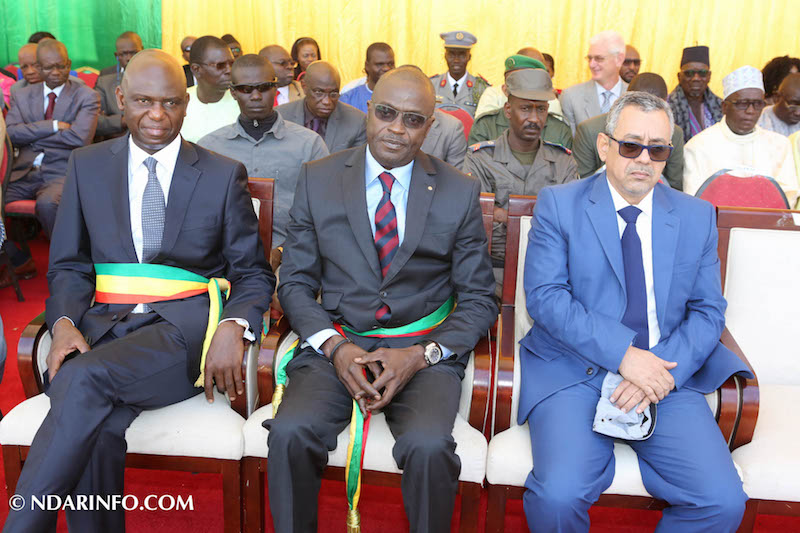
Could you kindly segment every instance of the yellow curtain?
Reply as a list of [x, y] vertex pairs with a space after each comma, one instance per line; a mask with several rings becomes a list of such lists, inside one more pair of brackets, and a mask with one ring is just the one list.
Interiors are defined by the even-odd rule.
[[446, 70], [440, 31], [467, 30], [478, 36], [469, 71], [481, 74], [494, 84], [502, 83], [503, 59], [523, 46], [533, 46], [556, 57], [555, 87], [563, 88], [590, 78], [585, 60], [589, 37], [602, 30], [614, 29], [639, 50], [643, 60], [642, 71], [656, 72], [664, 77], [670, 89], [674, 88], [682, 47], [701, 43], [711, 48], [712, 90], [721, 95], [721, 77], [746, 63], [761, 69], [768, 60], [779, 55], [796, 55], [800, 49], [800, 34], [796, 26], [797, 4], [794, 0], [755, 2], [748, 0], [720, 0], [704, 2], [678, 0], [663, 2], [636, 0], [563, 0], [559, 2], [499, 0], [378, 1], [372, 0], [165, 0], [162, 4], [162, 48], [180, 58], [179, 44], [183, 36], [232, 33], [241, 43], [246, 53], [255, 53], [265, 45], [277, 43], [288, 49], [298, 36], [312, 36], [319, 42], [323, 58], [340, 68], [343, 84], [362, 75], [366, 47], [374, 41], [385, 41], [394, 48], [397, 64], [415, 63], [431, 76]]

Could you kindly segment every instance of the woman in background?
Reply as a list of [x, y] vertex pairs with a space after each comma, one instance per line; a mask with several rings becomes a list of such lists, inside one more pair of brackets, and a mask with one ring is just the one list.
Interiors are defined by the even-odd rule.
[[313, 38], [309, 37], [301, 37], [295, 41], [291, 49], [291, 57], [298, 64], [295, 68], [295, 79], [299, 80], [302, 76], [309, 64], [313, 62], [321, 59], [321, 55], [319, 46]]

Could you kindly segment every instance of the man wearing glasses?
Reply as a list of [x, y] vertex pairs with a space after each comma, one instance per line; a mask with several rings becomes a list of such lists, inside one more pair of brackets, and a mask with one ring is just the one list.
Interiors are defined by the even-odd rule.
[[[475, 344], [496, 318], [498, 310], [493, 293], [493, 279], [479, 203], [480, 183], [419, 150], [434, 119], [435, 93], [430, 81], [417, 67], [407, 66], [385, 73], [374, 88], [367, 120], [367, 145], [340, 152], [322, 160], [302, 166], [286, 239], [279, 296], [285, 312], [301, 341], [287, 369], [289, 380], [277, 417], [263, 422], [269, 433], [269, 501], [276, 531], [317, 531], [317, 496], [322, 473], [339, 434], [349, 424], [355, 399], [363, 412], [382, 410], [395, 441], [392, 454], [403, 474], [402, 493], [411, 531], [449, 532], [461, 465], [452, 434], [458, 408], [464, 368]], [[412, 326], [408, 336], [369, 337], [369, 331], [426, 322], [439, 308], [452, 313], [423, 332]]]
[[586, 57], [592, 80], [569, 87], [562, 92], [561, 97], [562, 112], [565, 119], [570, 126], [574, 135], [577, 125], [587, 119], [608, 112], [612, 104], [627, 88], [627, 83], [621, 78], [619, 73], [625, 58], [625, 44], [623, 38], [616, 32], [608, 30], [600, 33], [592, 37], [589, 42], [589, 51]]
[[788, 75], [780, 84], [775, 104], [764, 109], [758, 123], [759, 127], [778, 133], [787, 137], [800, 130], [800, 73], [794, 73]]
[[684, 131], [684, 140], [687, 141], [697, 134], [720, 121], [722, 117], [721, 100], [708, 86], [711, 76], [709, 50], [707, 46], [684, 47], [678, 74], [678, 85], [670, 94], [668, 98], [674, 116], [675, 122]]
[[250, 177], [273, 178], [275, 190], [271, 262], [274, 269], [280, 264], [280, 257], [295, 191], [297, 176], [303, 163], [327, 156], [329, 152], [320, 136], [314, 132], [285, 120], [273, 108], [277, 80], [270, 62], [258, 55], [248, 54], [237, 59], [233, 66], [231, 94], [237, 103], [240, 113], [236, 121], [200, 138], [198, 145], [243, 163]]
[[301, 84], [294, 79], [294, 70], [297, 64], [283, 47], [276, 45], [269, 45], [259, 51], [259, 55], [267, 59], [272, 65], [278, 80], [278, 87], [274, 103], [275, 107], [281, 105], [303, 98], [304, 94]]
[[[520, 342], [521, 384], [518, 423], [529, 422], [534, 467], [525, 484], [524, 506], [530, 531], [590, 531], [589, 508], [611, 484], [615, 474], [614, 428], [595, 417], [602, 411], [610, 418], [630, 417], [628, 428], [650, 423], [650, 433], [620, 437], [636, 452], [644, 486], [653, 497], [669, 502], [657, 530], [688, 532], [734, 532], [739, 526], [747, 498], [725, 442], [704, 397], [736, 372], [747, 372], [745, 364], [718, 342], [724, 327], [725, 300], [721, 294], [715, 211], [712, 205], [674, 190], [658, 181], [671, 150], [672, 118], [668, 103], [645, 92], [627, 92], [610, 108], [605, 130], [595, 141], [607, 170], [584, 180], [540, 190], [535, 208], [525, 261], [524, 289], [533, 327]], [[653, 418], [657, 403], [657, 425]]]
[[[120, 84], [124, 70], [131, 58], [137, 53], [143, 49], [142, 41], [139, 35], [133, 32], [127, 31], [118, 36], [115, 44], [116, 48], [115, 55], [118, 64], [103, 70], [96, 83], [95, 89], [100, 96], [101, 110], [98, 120], [96, 135], [100, 137], [109, 138], [121, 135], [126, 131], [125, 123], [122, 119], [122, 114], [117, 104], [115, 90]], [[110, 72], [105, 72], [110, 68]]]
[[763, 76], [759, 70], [751, 66], [743, 66], [723, 78], [724, 99], [722, 103], [723, 120], [693, 137], [685, 146], [684, 192], [695, 195], [711, 177], [723, 170], [730, 174], [741, 177], [760, 175], [774, 179], [786, 195], [789, 206], [795, 206], [798, 190], [798, 179], [793, 162], [791, 144], [785, 136], [756, 126], [765, 106]]
[[189, 100], [181, 132], [182, 137], [191, 142], [196, 142], [205, 135], [235, 121], [239, 113], [239, 107], [230, 92], [231, 76], [231, 69], [234, 60], [230, 49], [225, 41], [213, 36], [202, 36], [192, 44], [190, 55], [191, 69], [197, 82], [195, 86], [188, 88]]
[[633, 78], [639, 73], [641, 65], [641, 59], [639, 53], [636, 48], [628, 44], [625, 48], [626, 50], [623, 64], [619, 71], [619, 74], [623, 81], [630, 84]]

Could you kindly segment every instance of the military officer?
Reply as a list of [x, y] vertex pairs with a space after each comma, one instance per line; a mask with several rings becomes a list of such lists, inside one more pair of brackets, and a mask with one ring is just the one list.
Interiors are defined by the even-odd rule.
[[[474, 144], [489, 140], [493, 140], [500, 136], [510, 125], [503, 106], [499, 108], [482, 114], [477, 118], [470, 131], [468, 143]], [[571, 149], [573, 142], [572, 132], [569, 126], [550, 112], [548, 113], [542, 133], [542, 139], [546, 142], [550, 142]], [[540, 69], [546, 71], [545, 65], [536, 59], [520, 54], [515, 54], [507, 58], [505, 62], [505, 76], [507, 77], [514, 71], [525, 69]]]
[[553, 98], [552, 80], [545, 69], [522, 69], [511, 73], [505, 80], [509, 96], [503, 110], [511, 126], [496, 139], [475, 144], [468, 149], [464, 167], [465, 172], [481, 181], [482, 192], [495, 193], [494, 225], [492, 238], [491, 253], [499, 297], [502, 290], [502, 274], [506, 237], [507, 212], [509, 195], [536, 195], [542, 187], [568, 182], [578, 178], [577, 167], [570, 150], [561, 145], [543, 141], [542, 134], [548, 113], [548, 100]]
[[465, 31], [452, 31], [439, 34], [445, 43], [445, 57], [448, 67], [448, 72], [430, 77], [435, 89], [437, 100], [437, 107], [454, 105], [466, 110], [473, 118], [481, 96], [485, 89], [490, 86], [489, 82], [480, 75], [474, 76], [467, 71], [467, 65], [471, 58], [470, 50], [478, 39], [472, 34]]

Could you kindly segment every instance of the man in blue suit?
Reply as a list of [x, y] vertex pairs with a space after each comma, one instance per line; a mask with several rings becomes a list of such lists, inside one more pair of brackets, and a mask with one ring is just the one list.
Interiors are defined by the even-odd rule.
[[644, 485], [652, 495], [669, 503], [657, 530], [661, 532], [736, 531], [747, 499], [722, 435], [702, 394], [715, 390], [733, 373], [748, 371], [743, 363], [718, 342], [724, 327], [725, 301], [721, 293], [715, 214], [712, 205], [676, 191], [658, 181], [670, 152], [673, 116], [667, 103], [646, 93], [634, 92], [623, 95], [610, 109], [605, 132], [598, 134], [597, 147], [607, 169], [587, 179], [540, 190], [526, 254], [524, 288], [534, 326], [521, 341], [520, 357], [522, 376], [519, 423], [530, 422], [534, 468], [527, 480], [524, 507], [531, 531], [589, 531], [588, 509], [610, 485], [614, 476], [613, 438], [593, 431], [593, 422], [603, 382], [612, 373], [621, 375], [621, 383], [609, 397], [619, 409], [648, 414], [650, 404], [658, 404], [657, 424], [648, 439], [628, 441], [638, 455]]

